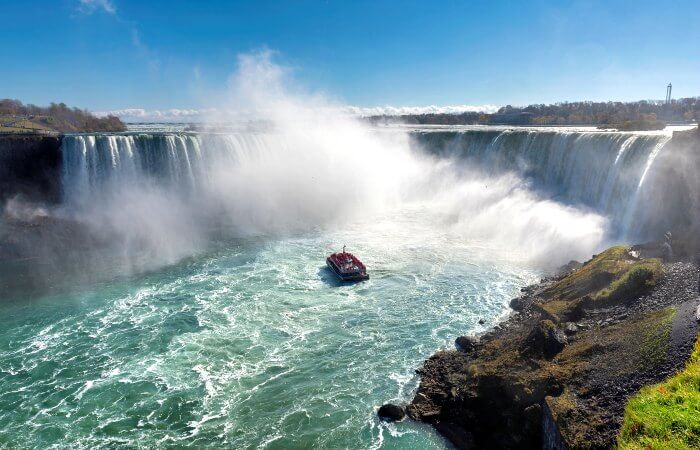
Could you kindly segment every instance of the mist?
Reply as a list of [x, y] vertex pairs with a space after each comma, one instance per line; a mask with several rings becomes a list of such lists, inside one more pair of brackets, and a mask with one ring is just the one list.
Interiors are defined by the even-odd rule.
[[[318, 227], [336, 227], [348, 220], [364, 220], [386, 210], [401, 209], [404, 204], [420, 202], [436, 217], [443, 217], [453, 230], [468, 239], [489, 240], [524, 255], [531, 261], [557, 263], [580, 257], [602, 245], [606, 223], [602, 217], [538, 197], [523, 180], [511, 173], [491, 180], [476, 171], [465, 172], [455, 164], [444, 163], [412, 144], [404, 133], [379, 131], [340, 112], [343, 108], [319, 94], [301, 93], [294, 85], [287, 69], [274, 63], [272, 52], [265, 51], [239, 56], [239, 70], [231, 77], [224, 97], [228, 105], [218, 109], [230, 111], [238, 108], [236, 116], [266, 121], [266, 129], [251, 136], [229, 135], [203, 138], [201, 152], [209, 153], [194, 195], [183, 196], [178, 189], [167, 191], [142, 183], [120, 184], [107, 201], [100, 201], [99, 211], [90, 210], [85, 219], [129, 240], [134, 239], [168, 262], [205, 244], [212, 223], [234, 236], [296, 234]], [[211, 117], [211, 123], [221, 123], [221, 117]]]
[[[238, 69], [212, 110], [235, 111], [231, 116], [209, 117], [210, 131], [176, 136], [73, 136], [64, 139], [63, 198], [61, 205], [37, 208], [54, 237], [48, 231], [35, 241], [25, 240], [22, 251], [44, 261], [40, 268], [33, 268], [37, 279], [70, 261], [82, 278], [94, 273], [129, 275], [157, 269], [207, 251], [214, 241], [242, 238], [276, 239], [360, 224], [370, 234], [374, 218], [410, 214], [418, 208], [425, 219], [414, 231], [416, 241], [430, 242], [437, 229], [465, 242], [478, 242], [513, 259], [547, 270], [571, 260], [585, 258], [605, 244], [607, 220], [591, 211], [561, 204], [538, 195], [523, 178], [512, 172], [488, 176], [453, 159], [434, 156], [402, 131], [377, 129], [343, 112], [343, 106], [318, 93], [305, 92], [296, 85], [288, 69], [275, 63], [273, 53], [266, 51], [239, 56]], [[35, 206], [21, 206], [17, 201], [4, 211], [13, 221], [26, 220]], [[257, 126], [244, 131], [216, 130], [222, 122], [241, 122], [242, 118]]]

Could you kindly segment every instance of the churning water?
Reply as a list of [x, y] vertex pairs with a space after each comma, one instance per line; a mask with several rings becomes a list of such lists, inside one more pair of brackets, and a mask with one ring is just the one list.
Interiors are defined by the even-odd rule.
[[[535, 279], [535, 272], [499, 258], [484, 259], [487, 247], [436, 230], [425, 240], [427, 219], [419, 210], [405, 210], [369, 223], [355, 223], [338, 231], [311, 231], [293, 239], [238, 239], [219, 244], [215, 250], [151, 273], [101, 284], [85, 290], [0, 307], [0, 446], [48, 448], [140, 447], [281, 448], [443, 448], [444, 442], [427, 427], [407, 422], [389, 426], [379, 424], [374, 408], [386, 401], [407, 401], [418, 380], [413, 371], [436, 349], [450, 346], [455, 336], [492, 326], [521, 286]], [[351, 285], [339, 284], [323, 266], [324, 255], [345, 242], [366, 261], [372, 277], [368, 282]]]

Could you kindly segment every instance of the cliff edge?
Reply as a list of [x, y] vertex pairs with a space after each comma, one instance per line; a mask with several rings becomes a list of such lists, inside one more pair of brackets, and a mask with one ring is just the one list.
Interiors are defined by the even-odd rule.
[[34, 134], [10, 134], [8, 135], [0, 135], [0, 205], [11, 198], [21, 196], [27, 200], [54, 203], [60, 202], [60, 194], [61, 156], [60, 152], [61, 136], [50, 136]]
[[699, 331], [694, 312], [698, 304], [698, 264], [688, 261], [665, 262], [656, 257], [665, 254], [664, 246], [612, 247], [574, 270], [524, 289], [524, 295], [512, 301], [514, 313], [502, 324], [481, 337], [460, 337], [457, 341], [458, 350], [442, 351], [432, 356], [419, 371], [421, 383], [407, 411], [412, 418], [432, 424], [458, 448], [543, 448], [600, 449], [614, 447], [621, 429], [627, 400], [644, 386], [662, 381], [683, 368], [691, 353]]

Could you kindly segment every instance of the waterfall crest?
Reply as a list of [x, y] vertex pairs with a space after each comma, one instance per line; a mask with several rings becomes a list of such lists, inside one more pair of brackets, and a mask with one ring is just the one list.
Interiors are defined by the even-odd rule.
[[[119, 135], [67, 135], [62, 146], [62, 209], [79, 220], [123, 238], [117, 247], [147, 248], [156, 255], [164, 251], [170, 262], [203, 247], [216, 227], [235, 236], [302, 232], [334, 223], [368, 217], [420, 202], [443, 229], [451, 229], [470, 239], [493, 240], [543, 261], [560, 248], [560, 257], [580, 257], [608, 240], [636, 241], [655, 238], [678, 223], [690, 220], [679, 215], [679, 194], [687, 190], [677, 182], [672, 192], [667, 188], [672, 157], [668, 135], [637, 133], [517, 130], [417, 131], [406, 134], [353, 128], [330, 131], [319, 129], [218, 133], [134, 133]], [[188, 246], [172, 245], [185, 239]]]
[[640, 204], [647, 186], [646, 180], [655, 168], [655, 160], [663, 151], [672, 136], [657, 134], [601, 132], [516, 130], [471, 130], [460, 132], [416, 132], [413, 138], [424, 148], [443, 157], [458, 158], [491, 174], [513, 171], [531, 181], [534, 188], [545, 192], [549, 197], [566, 203], [588, 207], [610, 219], [615, 237], [626, 239], [645, 238], [659, 231], [644, 228], [650, 219], [647, 215], [657, 211], [654, 205]]

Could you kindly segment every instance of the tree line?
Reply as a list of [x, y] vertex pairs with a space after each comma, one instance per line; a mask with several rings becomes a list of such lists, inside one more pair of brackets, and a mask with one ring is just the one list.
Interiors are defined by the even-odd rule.
[[666, 123], [675, 122], [689, 123], [700, 120], [700, 96], [674, 100], [668, 103], [662, 101], [646, 100], [631, 102], [593, 102], [589, 101], [573, 102], [563, 102], [552, 104], [534, 104], [524, 107], [504, 106], [494, 113], [467, 112], [458, 114], [415, 114], [396, 116], [381, 115], [368, 118], [372, 123], [396, 123], [450, 125], [488, 124], [525, 125], [598, 125], [622, 128], [644, 128], [651, 129], [665, 126]]
[[6, 99], [0, 99], [0, 121], [9, 121], [21, 119], [61, 133], [80, 132], [117, 132], [126, 131], [126, 126], [118, 117], [111, 115], [104, 117], [97, 117], [85, 109], [71, 108], [64, 103], [52, 103], [47, 107], [41, 107], [30, 104], [24, 105], [20, 100]]

